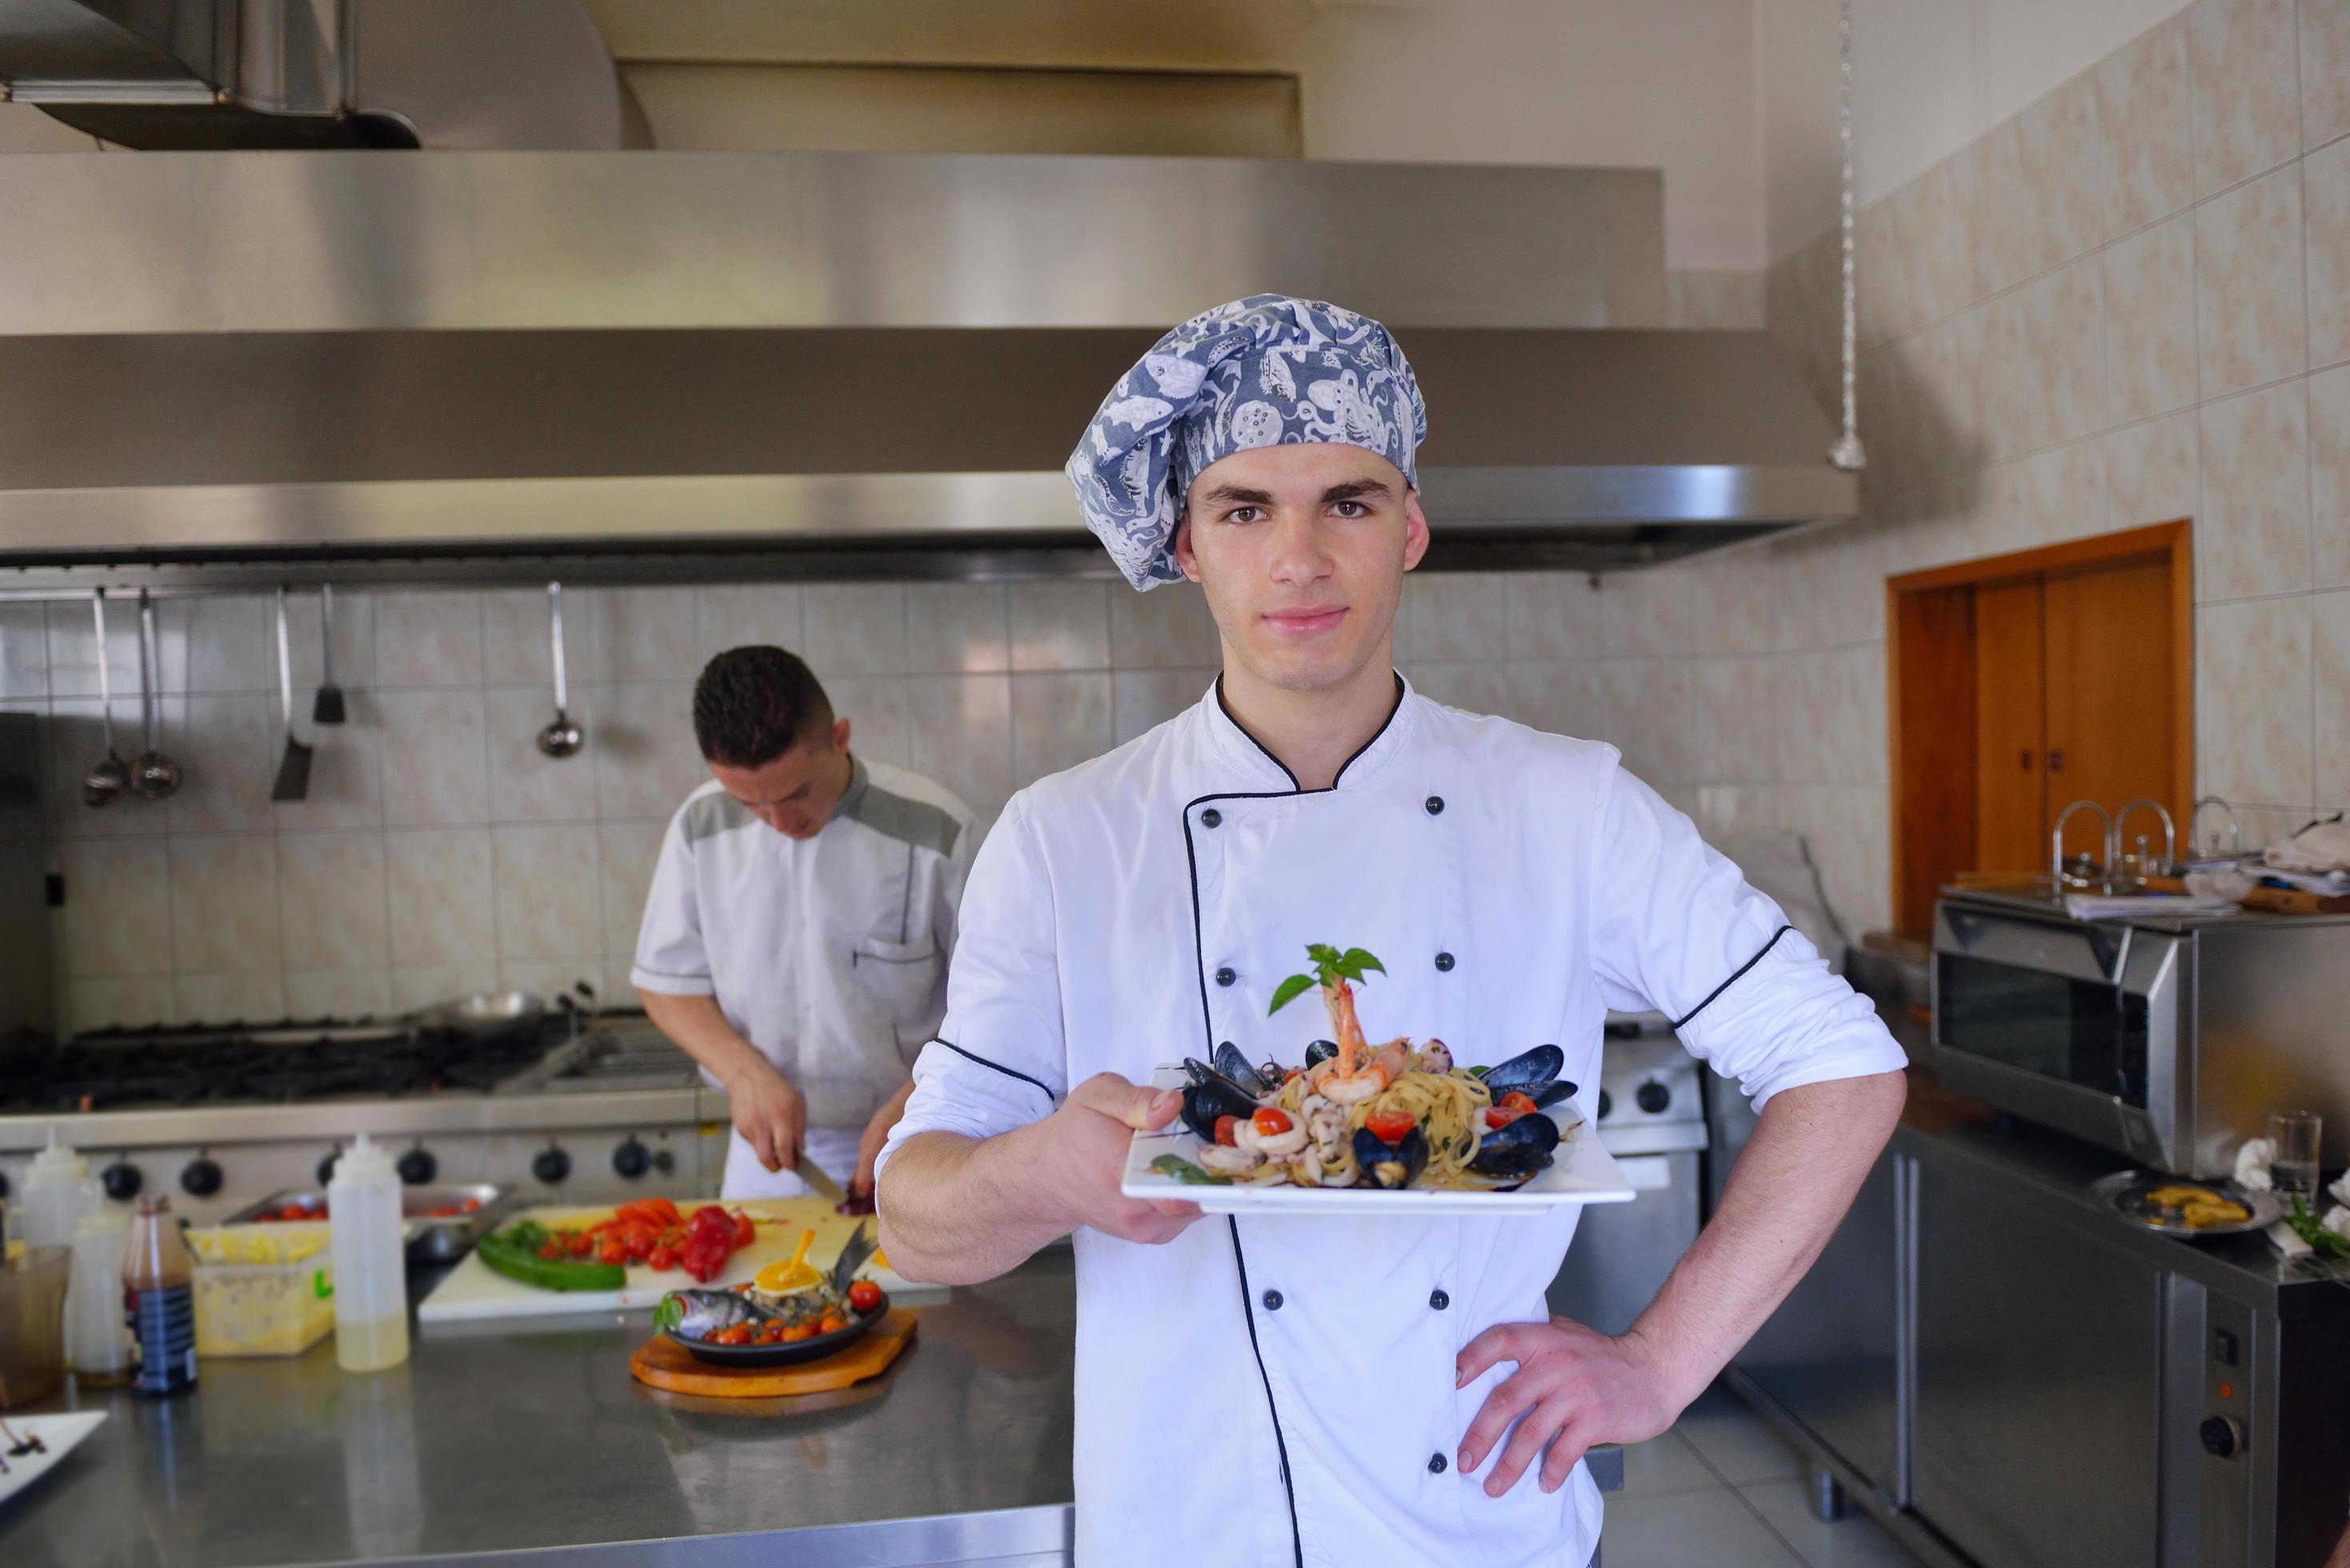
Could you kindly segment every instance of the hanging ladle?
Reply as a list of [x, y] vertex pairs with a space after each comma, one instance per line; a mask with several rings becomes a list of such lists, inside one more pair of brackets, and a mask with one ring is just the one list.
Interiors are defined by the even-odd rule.
[[553, 681], [556, 712], [553, 721], [536, 735], [537, 749], [551, 759], [567, 758], [578, 752], [584, 742], [583, 732], [567, 715], [567, 691], [559, 581], [548, 583]]
[[160, 749], [160, 649], [154, 607], [146, 589], [140, 590], [141, 703], [145, 746], [136, 764], [131, 785], [140, 796], [152, 800], [169, 796], [180, 787], [182, 776], [180, 765]]
[[106, 753], [104, 758], [89, 769], [80, 783], [84, 806], [93, 809], [105, 807], [130, 784], [130, 768], [117, 750], [112, 725], [110, 686], [108, 663], [104, 588], [94, 591], [93, 599], [97, 663]]

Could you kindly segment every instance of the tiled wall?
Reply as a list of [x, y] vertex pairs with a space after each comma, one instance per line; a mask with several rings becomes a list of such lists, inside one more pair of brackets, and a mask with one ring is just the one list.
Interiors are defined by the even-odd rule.
[[[298, 733], [318, 746], [307, 800], [274, 806], [267, 797], [281, 745], [269, 599], [248, 595], [161, 601], [165, 743], [185, 764], [189, 784], [174, 799], [83, 808], [76, 781], [101, 752], [88, 604], [0, 603], [0, 706], [46, 713], [56, 855], [68, 890], [59, 926], [61, 983], [73, 1026], [380, 1012], [495, 984], [556, 988], [583, 977], [621, 994], [644, 887], [667, 815], [704, 775], [690, 730], [690, 684], [712, 651], [748, 640], [777, 641], [808, 657], [853, 726], [857, 749], [936, 776], [991, 819], [1015, 786], [1109, 748], [1198, 700], [1213, 674], [1218, 643], [1196, 589], [1048, 582], [1005, 585], [858, 585], [574, 589], [565, 594], [575, 712], [589, 736], [585, 752], [563, 763], [539, 756], [533, 738], [551, 715], [543, 590], [343, 593], [336, 597], [336, 676], [348, 691], [349, 722], [319, 730], [307, 717], [319, 675], [316, 597], [293, 601]], [[1575, 733], [1597, 736], [1653, 701], [1661, 663], [1602, 655], [1649, 634], [1613, 607], [1646, 603], [1571, 574], [1428, 576], [1410, 581], [1398, 633], [1400, 662], [1433, 696]], [[135, 750], [136, 615], [117, 603], [109, 644], [120, 744]]]
[[[1695, 785], [1708, 826], [1783, 818], [1848, 840], [1829, 878], [1838, 898], [1882, 920], [1889, 888], [1882, 580], [1893, 573], [2179, 517], [2195, 519], [2198, 790], [2260, 806], [2247, 826], [2270, 835], [2350, 802], [2350, 5], [2325, 0], [2199, 0], [1859, 214], [1862, 424], [1870, 457], [1861, 523], [1619, 586], [1659, 600], [1659, 626], [1758, 659], [1726, 668], [1696, 647], [1662, 682], [1668, 731], [1715, 729], [1715, 757], [1665, 756], [1662, 769]], [[1771, 269], [1768, 316], [1831, 407], [1835, 381], [1836, 239], [1830, 233]], [[1762, 701], [1723, 703], [1707, 683], [1762, 692]]]

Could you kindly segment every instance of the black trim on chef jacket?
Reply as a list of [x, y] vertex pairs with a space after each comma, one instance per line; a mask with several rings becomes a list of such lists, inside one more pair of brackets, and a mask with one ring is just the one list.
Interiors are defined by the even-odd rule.
[[[1183, 808], [1183, 824], [1194, 928], [1195, 971], [1199, 977], [1204, 1033], [1212, 1054], [1215, 1034], [1209, 995], [1195, 847], [1192, 837], [1193, 814], [1198, 807], [1218, 800], [1263, 799], [1334, 792], [1347, 768], [1367, 752], [1391, 726], [1408, 688], [1398, 673], [1394, 703], [1379, 729], [1343, 763], [1326, 789], [1309, 791], [1301, 788], [1295, 774], [1236, 720], [1223, 701], [1221, 673], [1214, 686], [1215, 700], [1229, 722], [1289, 778], [1292, 788], [1284, 790], [1211, 794], [1191, 799]], [[1236, 1216], [1226, 1216], [1239, 1277], [1243, 1315], [1273, 1422], [1292, 1528], [1295, 1562], [1301, 1568], [1305, 1562], [1284, 1431], [1259, 1343], [1254, 1320], [1255, 1304], [1250, 1294], [1244, 1252], [1239, 1238]]]
[[940, 1044], [972, 1062], [993, 1069], [1014, 1078], [1026, 1082], [1045, 1094], [1049, 1101], [1057, 1104], [1057, 1097], [1050, 1088], [1039, 1080], [1026, 1074], [993, 1061], [942, 1039], [934, 1037], [932, 1043]]
[[1669, 1028], [1678, 1031], [1705, 1010], [1715, 1000], [1762, 960], [1793, 927], [1783, 923], [1758, 950], [1687, 1013], [1670, 1023]]

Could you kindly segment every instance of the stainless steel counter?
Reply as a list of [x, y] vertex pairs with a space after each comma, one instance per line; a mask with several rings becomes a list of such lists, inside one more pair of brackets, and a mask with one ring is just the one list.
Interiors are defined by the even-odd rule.
[[0, 1561], [12, 1568], [200, 1568], [431, 1560], [437, 1564], [480, 1564], [511, 1552], [562, 1547], [561, 1562], [598, 1567], [949, 1563], [978, 1558], [1020, 1565], [1066, 1563], [1071, 1504], [1072, 1258], [1053, 1248], [1014, 1274], [923, 1309], [917, 1340], [883, 1378], [844, 1393], [792, 1401], [717, 1401], [658, 1394], [632, 1381], [627, 1356], [649, 1331], [644, 1316], [543, 1320], [420, 1332], [409, 1364], [384, 1374], [345, 1376], [328, 1340], [297, 1359], [203, 1362], [199, 1393], [161, 1403], [103, 1393], [82, 1402], [113, 1416], [57, 1473], [0, 1511]]

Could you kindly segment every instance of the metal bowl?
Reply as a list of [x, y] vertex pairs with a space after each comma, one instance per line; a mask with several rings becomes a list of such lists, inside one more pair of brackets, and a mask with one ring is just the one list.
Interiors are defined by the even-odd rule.
[[718, 1345], [688, 1337], [671, 1330], [662, 1331], [697, 1359], [712, 1366], [751, 1368], [782, 1366], [817, 1360], [843, 1350], [870, 1331], [889, 1311], [889, 1302], [886, 1293], [871, 1311], [853, 1316], [847, 1325], [833, 1333], [787, 1344], [769, 1345]]
[[[2126, 1221], [2139, 1228], [2188, 1240], [2202, 1240], [2262, 1231], [2283, 1217], [2287, 1205], [2275, 1192], [2253, 1192], [2228, 1179], [2197, 1180], [2127, 1170], [2098, 1179], [2089, 1189]], [[2222, 1198], [2245, 1207], [2251, 1213], [2245, 1220], [2190, 1228], [2179, 1217], [2179, 1209], [2148, 1202], [2147, 1194], [2165, 1186], [2188, 1186], [2206, 1189]]]
[[425, 1033], [484, 1040], [535, 1025], [545, 1012], [545, 1000], [536, 993], [516, 990], [500, 992], [477, 994], [431, 1005], [412, 1015], [412, 1023]]

